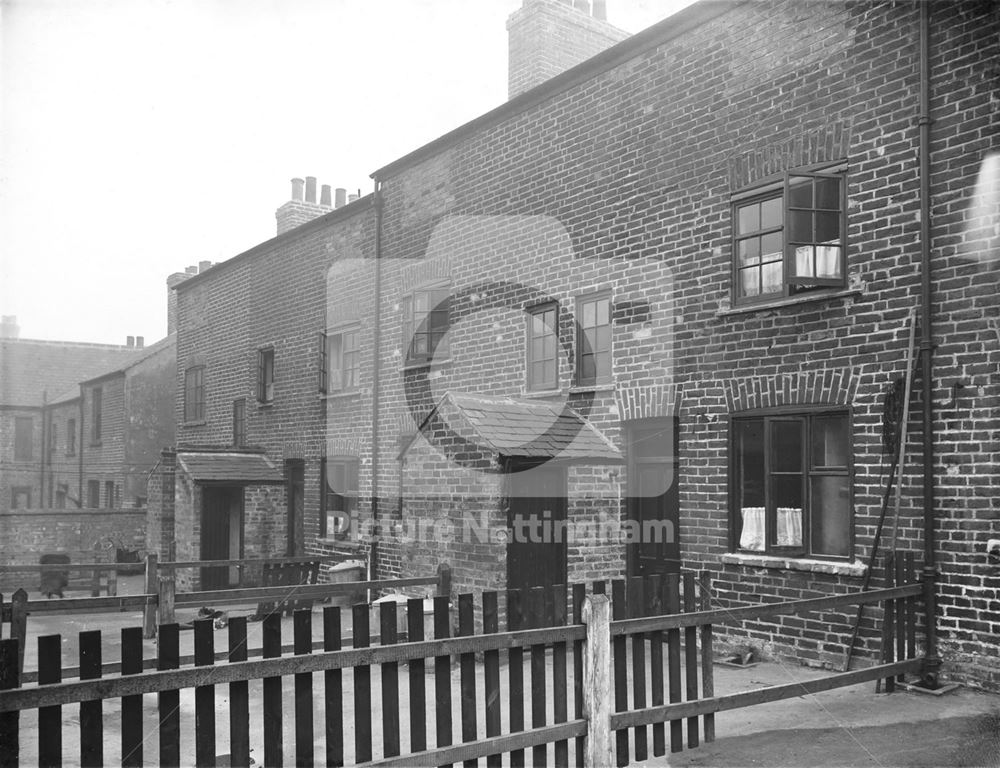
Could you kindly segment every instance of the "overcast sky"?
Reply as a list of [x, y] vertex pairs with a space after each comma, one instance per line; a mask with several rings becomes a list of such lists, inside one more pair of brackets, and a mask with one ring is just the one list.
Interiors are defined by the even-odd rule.
[[[506, 100], [507, 38], [505, 20], [521, 0], [0, 0], [0, 314], [17, 316], [23, 338], [124, 343], [126, 335], [143, 335], [148, 344], [166, 334], [166, 275], [203, 260], [223, 261], [275, 235], [274, 210], [289, 198], [291, 177], [316, 176], [319, 184], [371, 192], [369, 173]], [[608, 21], [634, 33], [669, 15], [692, 0], [608, 0]]]

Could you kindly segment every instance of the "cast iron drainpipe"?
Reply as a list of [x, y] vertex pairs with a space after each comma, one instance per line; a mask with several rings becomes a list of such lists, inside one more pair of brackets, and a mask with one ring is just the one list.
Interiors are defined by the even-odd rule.
[[922, 405], [924, 548], [923, 582], [926, 617], [925, 650], [921, 668], [921, 683], [925, 688], [938, 688], [938, 671], [942, 663], [937, 651], [936, 612], [937, 571], [935, 562], [934, 515], [933, 398], [933, 356], [931, 282], [930, 173], [930, 44], [929, 2], [920, 2], [919, 7], [920, 48], [919, 55], [920, 93], [919, 137], [921, 276], [921, 372], [924, 388]]
[[374, 303], [375, 315], [373, 329], [372, 433], [371, 452], [372, 473], [371, 494], [372, 529], [373, 533], [369, 561], [370, 579], [376, 579], [378, 563], [378, 541], [379, 485], [378, 481], [379, 461], [380, 360], [381, 312], [381, 273], [383, 204], [381, 180], [376, 179], [374, 191], [375, 223], [375, 252]]

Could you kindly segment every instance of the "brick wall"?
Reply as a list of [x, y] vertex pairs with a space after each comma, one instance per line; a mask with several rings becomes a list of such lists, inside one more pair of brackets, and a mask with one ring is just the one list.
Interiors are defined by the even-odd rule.
[[[115, 562], [115, 548], [107, 548], [107, 537], [129, 549], [144, 549], [146, 545], [145, 536], [145, 513], [105, 509], [99, 510], [73, 510], [29, 509], [31, 510], [0, 511], [0, 539], [3, 543], [0, 553], [0, 565], [38, 564], [41, 554], [62, 553], [69, 555], [72, 563]], [[37, 588], [38, 574], [3, 574], [0, 578], [0, 591], [9, 592], [21, 586], [31, 591]]]
[[[443, 390], [520, 394], [523, 387], [523, 308], [532, 292], [497, 285], [517, 280], [554, 296], [569, 310], [574, 297], [599, 287], [612, 290], [615, 304], [613, 387], [587, 394], [569, 389], [573, 339], [564, 358], [560, 392], [620, 445], [621, 392], [649, 399], [664, 382], [680, 392], [681, 564], [714, 572], [721, 606], [758, 601], [763, 593], [791, 599], [854, 590], [873, 539], [886, 475], [881, 439], [883, 394], [904, 369], [907, 313], [919, 296], [917, 7], [876, 3], [813, 5], [806, 15], [794, 1], [743, 5], [528, 109], [482, 127], [385, 174], [383, 331], [382, 446], [395, 445], [411, 411], [419, 413]], [[940, 288], [935, 305], [936, 469], [942, 581], [943, 642], [956, 677], [996, 686], [990, 639], [997, 627], [996, 578], [985, 568], [985, 537], [998, 529], [992, 503], [998, 481], [996, 454], [997, 280], [995, 229], [970, 233], [972, 195], [985, 153], [998, 150], [997, 73], [983, 64], [998, 57], [997, 12], [981, 3], [934, 7], [934, 279]], [[729, 415], [745, 407], [840, 405], [852, 412], [854, 556], [836, 567], [805, 563], [807, 571], [729, 557]], [[832, 298], [742, 312], [731, 305], [730, 194], [796, 166], [847, 161], [848, 207], [847, 290]], [[449, 360], [429, 372], [399, 371], [400, 297], [423, 281], [445, 276], [455, 289]], [[743, 633], [773, 652], [820, 664], [839, 661], [851, 617], [845, 612], [811, 620], [748, 624]], [[904, 549], [921, 550], [919, 406], [914, 405], [903, 488], [899, 538]], [[380, 488], [397, 487], [396, 466], [381, 462]], [[555, 232], [560, 229], [572, 252], [564, 258]], [[652, 324], [631, 310], [646, 301]], [[958, 405], [952, 405], [953, 381], [963, 382]], [[862, 643], [870, 650], [872, 626], [866, 626]]]
[[[42, 412], [39, 408], [11, 408], [0, 409], [0, 510], [9, 509], [12, 505], [12, 495], [14, 488], [30, 490], [31, 505], [41, 504], [41, 459], [43, 447]], [[31, 458], [18, 459], [15, 455], [15, 435], [17, 419], [32, 419], [32, 453]]]
[[[125, 482], [126, 432], [126, 376], [121, 373], [100, 380], [83, 388], [83, 413], [84, 427], [80, 449], [83, 453], [83, 504], [88, 505], [87, 486], [89, 481], [97, 481], [100, 485], [100, 502], [103, 507], [112, 508], [120, 506]], [[95, 439], [93, 415], [93, 402], [97, 388], [101, 389], [101, 426], [99, 439]], [[114, 498], [108, 499], [107, 483], [113, 483], [115, 488]]]

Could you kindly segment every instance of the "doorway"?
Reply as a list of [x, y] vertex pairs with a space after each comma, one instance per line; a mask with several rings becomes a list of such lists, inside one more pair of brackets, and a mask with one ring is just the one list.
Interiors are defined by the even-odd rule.
[[305, 461], [301, 459], [290, 459], [285, 461], [285, 471], [287, 483], [287, 541], [286, 552], [287, 556], [294, 556], [303, 554], [304, 548], [304, 521]]
[[567, 583], [567, 547], [565, 532], [567, 509], [567, 476], [564, 468], [546, 465], [516, 467], [507, 477], [510, 489], [508, 497], [508, 530], [510, 534], [507, 545], [507, 588], [521, 590], [533, 587]]
[[[215, 487], [202, 487], [202, 508], [200, 542], [201, 560], [235, 560], [243, 558], [243, 487], [219, 486]], [[240, 568], [236, 566], [202, 567], [201, 572], [201, 590], [223, 589], [238, 586], [240, 582]]]
[[643, 421], [628, 426], [628, 516], [633, 525], [633, 535], [628, 551], [628, 572], [630, 576], [644, 576], [663, 573], [678, 573], [680, 569], [678, 472], [679, 425], [678, 418]]

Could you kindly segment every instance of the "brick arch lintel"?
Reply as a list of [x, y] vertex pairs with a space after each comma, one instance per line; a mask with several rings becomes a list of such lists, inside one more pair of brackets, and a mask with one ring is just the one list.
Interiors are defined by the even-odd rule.
[[615, 394], [620, 420], [624, 422], [673, 416], [679, 413], [682, 402], [683, 392], [681, 388], [673, 384], [658, 384], [654, 385], [619, 387]]
[[851, 405], [857, 394], [858, 377], [852, 368], [819, 368], [774, 375], [730, 378], [723, 386], [729, 412], [737, 412], [796, 405]]

